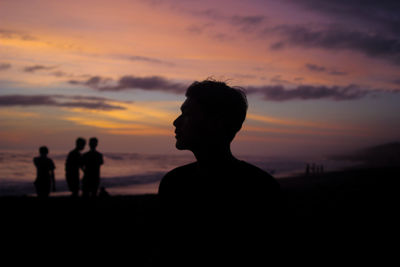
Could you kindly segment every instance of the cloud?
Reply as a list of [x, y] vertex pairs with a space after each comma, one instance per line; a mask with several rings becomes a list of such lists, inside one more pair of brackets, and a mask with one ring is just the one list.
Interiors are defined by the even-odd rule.
[[347, 75], [348, 73], [346, 72], [334, 70], [332, 70], [327, 73], [329, 74], [339, 76]]
[[[71, 73], [67, 73], [67, 72], [60, 70], [56, 70], [60, 67], [56, 66], [55, 66], [35, 65], [31, 66], [27, 66], [23, 68], [23, 71], [26, 72], [30, 73], [34, 73], [38, 71], [47, 71], [47, 74], [50, 75], [60, 78], [87, 78], [92, 77], [91, 75], [83, 74], [79, 74], [79, 75]], [[1, 63], [0, 66], [1, 68]]]
[[393, 83], [397, 85], [400, 85], [400, 79], [396, 79], [398, 80], [393, 80]]
[[219, 21], [224, 21], [234, 26], [243, 27], [254, 26], [258, 26], [262, 24], [267, 18], [265, 16], [261, 15], [243, 15], [241, 14], [227, 15], [223, 13], [219, 10], [211, 8], [207, 9], [199, 10], [192, 10], [188, 12], [194, 15], [204, 17], [208, 19]]
[[347, 73], [342, 71], [339, 71], [334, 69], [330, 69], [330, 70], [323, 66], [321, 66], [314, 64], [308, 63], [305, 65], [308, 70], [315, 72], [326, 72], [326, 73], [331, 75], [335, 75], [339, 76], [340, 75], [347, 75]]
[[4, 29], [0, 29], [0, 38], [9, 39], [18, 39], [26, 41], [30, 41], [37, 40], [37, 38], [31, 35], [21, 31], [10, 30]]
[[[242, 32], [250, 33], [259, 30], [264, 23], [267, 19], [267, 16], [261, 15], [227, 14], [216, 9], [210, 8], [209, 9], [197, 10], [193, 10], [183, 9], [182, 12], [187, 13], [199, 17], [205, 18], [207, 22], [200, 25], [192, 25], [187, 28], [188, 32], [196, 34], [201, 34], [206, 31], [211, 31], [216, 28], [216, 24], [223, 23], [238, 30]], [[219, 32], [215, 31], [210, 33], [209, 36], [221, 41], [231, 40], [233, 37], [226, 38], [227, 34]], [[223, 38], [219, 37], [223, 36]]]
[[172, 63], [157, 59], [153, 58], [146, 57], [140, 56], [131, 56], [127, 58], [132, 61], [143, 61], [153, 63], [161, 64], [172, 65]]
[[269, 80], [273, 83], [276, 84], [291, 84], [291, 82], [282, 78], [282, 75], [276, 75], [274, 76]]
[[343, 50], [349, 50], [361, 53], [369, 57], [380, 58], [400, 66], [400, 38], [391, 36], [377, 32], [366, 32], [348, 29], [337, 25], [331, 25], [322, 29], [314, 29], [301, 25], [280, 25], [270, 29], [268, 29], [264, 32], [274, 32], [280, 35], [282, 39], [270, 46], [271, 49], [276, 50], [282, 49], [288, 46], [298, 46], [306, 48], [320, 48], [328, 50], [334, 50], [338, 51]]
[[31, 73], [35, 72], [39, 70], [51, 70], [57, 67], [53, 66], [49, 66], [39, 65], [34, 65], [32, 66], [28, 66], [24, 68], [24, 71], [27, 72], [31, 72]]
[[233, 15], [228, 19], [231, 25], [236, 26], [234, 27], [239, 27], [240, 30], [248, 32], [260, 26], [266, 20], [266, 16], [256, 15], [249, 16], [237, 15]]
[[322, 86], [300, 85], [292, 89], [288, 89], [281, 85], [272, 86], [268, 86], [252, 87], [247, 87], [247, 94], [262, 94], [265, 100], [274, 101], [302, 100], [328, 99], [332, 99], [336, 101], [348, 100], [352, 100], [359, 99], [368, 95], [376, 91], [362, 89], [356, 85], [340, 86], [330, 86], [332, 87]]
[[238, 25], [246, 25], [244, 26], [253, 25], [259, 25], [265, 20], [265, 16], [245, 16], [235, 15], [231, 17], [231, 19], [232, 23]]
[[187, 90], [187, 85], [180, 83], [171, 81], [159, 76], [142, 77], [130, 76], [124, 76], [119, 79], [115, 84], [110, 84], [111, 80], [98, 76], [94, 76], [85, 81], [70, 80], [69, 83], [75, 85], [83, 85], [99, 91], [116, 91], [133, 90], [137, 89], [153, 91], [162, 91], [174, 93], [183, 93]]
[[201, 34], [202, 34], [207, 30], [211, 29], [214, 25], [213, 23], [206, 23], [199, 25], [193, 24], [187, 27], [186, 30], [187, 32], [198, 35]]
[[342, 21], [346, 24], [350, 22], [353, 23], [358, 23], [362, 27], [374, 30], [397, 35], [400, 33], [400, 6], [399, 1], [395, 0], [376, 1], [374, 0], [364, 0], [361, 5], [359, 0], [332, 0], [328, 1], [312, 0], [298, 0], [294, 1], [290, 1], [291, 4], [300, 5], [308, 9], [319, 12], [326, 16], [327, 15], [332, 17], [338, 21]]
[[306, 63], [306, 66], [309, 70], [317, 72], [322, 72], [326, 71], [326, 68], [322, 66], [320, 66], [313, 64], [308, 63], [307, 65]]
[[11, 64], [7, 63], [0, 63], [0, 71], [9, 69], [10, 67], [11, 69]]
[[222, 20], [226, 19], [226, 16], [216, 9], [208, 8], [210, 9], [196, 10], [189, 10], [188, 12], [194, 15], [207, 18], [207, 19], [216, 20]]
[[24, 107], [29, 106], [51, 106], [60, 107], [81, 108], [97, 110], [122, 110], [126, 108], [119, 106], [107, 103], [114, 100], [98, 97], [73, 96], [57, 95], [2, 95], [0, 98], [0, 107], [20, 106]]
[[191, 34], [196, 35], [201, 35], [203, 34], [207, 36], [212, 39], [222, 42], [231, 41], [235, 39], [232, 34], [227, 34], [227, 33], [216, 30], [213, 29], [216, 28], [212, 26], [215, 26], [211, 23], [206, 23], [208, 24], [196, 25], [191, 25], [186, 28], [186, 31]]
[[[370, 90], [364, 89], [356, 85], [340, 86], [327, 86], [299, 85], [293, 88], [293, 86], [286, 88], [282, 85], [278, 84], [276, 85], [254, 86], [243, 87], [247, 94], [259, 94], [263, 96], [264, 100], [273, 101], [305, 100], [330, 99], [337, 101], [348, 100], [355, 100], [380, 92], [399, 93], [400, 90], [370, 89]], [[74, 80], [68, 82], [73, 85], [81, 85], [86, 86], [98, 91], [113, 91], [115, 92], [129, 90], [139, 90], [158, 91], [179, 94], [184, 94], [190, 83], [185, 83], [175, 82], [159, 76], [142, 77], [128, 76], [123, 76], [116, 82], [110, 79], [99, 76], [94, 76], [84, 81]], [[282, 80], [280, 75], [273, 77], [273, 81], [283, 83], [292, 84], [291, 82]]]
[[116, 55], [112, 56], [115, 57], [132, 61], [136, 62], [137, 61], [145, 62], [155, 64], [165, 65], [170, 66], [174, 66], [175, 64], [171, 62], [156, 58], [148, 57], [144, 56], [132, 55]]

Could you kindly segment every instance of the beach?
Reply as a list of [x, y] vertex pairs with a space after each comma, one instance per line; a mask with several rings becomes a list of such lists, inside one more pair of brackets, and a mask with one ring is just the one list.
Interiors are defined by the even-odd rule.
[[[302, 217], [313, 216], [334, 216], [338, 215], [363, 214], [377, 212], [391, 204], [390, 199], [394, 197], [400, 171], [398, 167], [371, 168], [361, 167], [347, 170], [311, 175], [297, 175], [278, 179], [287, 207], [289, 215]], [[4, 196], [0, 198], [2, 208], [10, 212], [15, 208], [18, 212], [35, 210], [36, 208], [41, 209], [43, 205], [57, 213], [61, 213], [72, 205], [79, 210], [82, 203], [91, 202], [94, 211], [107, 213], [108, 209], [115, 211], [119, 209], [130, 210], [132, 215], [138, 209], [145, 210], [152, 207], [157, 198], [157, 194], [140, 194], [140, 188], [143, 184], [138, 184], [139, 189], [133, 194], [120, 194], [88, 201], [81, 199], [72, 199], [67, 194], [51, 196], [47, 199], [41, 200], [34, 196]], [[153, 183], [149, 185], [156, 193], [158, 183]], [[389, 201], [383, 206], [378, 207], [384, 201]]]
[[[88, 246], [100, 251], [107, 248], [107, 254], [120, 253], [129, 247], [129, 252], [120, 257], [130, 257], [132, 262], [145, 266], [153, 266], [160, 249], [158, 239], [166, 224], [159, 215], [159, 201], [156, 194], [144, 194], [140, 195], [119, 195], [93, 199], [73, 199], [67, 196], [60, 196], [41, 199], [30, 196], [0, 197], [0, 205], [2, 212], [2, 222], [12, 240], [20, 238], [36, 239], [44, 238], [63, 247], [67, 242], [74, 242], [77, 248]], [[400, 168], [396, 167], [376, 168], [364, 168], [354, 169], [307, 176], [301, 175], [279, 179], [285, 204], [280, 218], [269, 218], [281, 224], [275, 231], [281, 231], [286, 250], [302, 254], [307, 249], [317, 249], [317, 243], [327, 247], [333, 246], [333, 242], [341, 239], [342, 244], [347, 239], [358, 243], [365, 239], [364, 231], [368, 231], [368, 237], [372, 238], [378, 232], [383, 232], [391, 228], [396, 209], [395, 200]], [[226, 230], [235, 225], [234, 235], [241, 231], [238, 222], [232, 222], [232, 225], [226, 225]], [[306, 248], [301, 246], [310, 242], [318, 242]], [[248, 227], [252, 222], [245, 222]]]

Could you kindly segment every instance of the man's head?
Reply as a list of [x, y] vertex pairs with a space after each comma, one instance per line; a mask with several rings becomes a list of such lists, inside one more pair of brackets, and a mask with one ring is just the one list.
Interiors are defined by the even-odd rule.
[[44, 157], [48, 155], [49, 151], [47, 147], [45, 146], [41, 146], [39, 149], [39, 154]]
[[86, 140], [80, 137], [78, 139], [77, 137], [76, 144], [76, 148], [80, 151], [84, 149], [86, 142]]
[[96, 146], [97, 148], [98, 143], [98, 139], [94, 137], [93, 137], [91, 138], [90, 138], [89, 142], [89, 146], [91, 150], [95, 150]]
[[230, 87], [225, 83], [211, 80], [207, 80], [200, 82], [194, 82], [187, 90], [186, 95], [187, 99], [181, 106], [182, 113], [174, 122], [177, 141], [175, 146], [179, 149], [186, 149], [193, 150], [201, 148], [205, 146], [220, 144], [230, 144], [236, 133], [240, 130], [245, 119], [248, 105], [246, 97], [243, 91]]

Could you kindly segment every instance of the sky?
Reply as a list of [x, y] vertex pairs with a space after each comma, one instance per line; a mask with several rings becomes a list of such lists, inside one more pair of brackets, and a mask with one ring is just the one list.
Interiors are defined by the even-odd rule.
[[61, 1], [39, 0], [0, 0], [0, 150], [35, 150], [42, 145], [47, 145], [50, 150], [71, 150], [78, 135], [87, 138], [95, 136], [99, 139], [99, 150], [113, 152], [128, 152], [158, 154], [176, 153], [173, 120], [179, 115], [186, 88], [193, 82], [210, 78], [225, 81], [232, 86], [240, 86], [247, 92], [249, 107], [247, 119], [232, 145], [235, 154], [306, 158], [326, 156], [399, 140], [400, 132], [400, 3], [396, 1], [377, 1], [335, 0], [328, 1], [308, 0], [251, 0], [247, 1], [231, 0], [211, 1], [165, 0], [78, 0]]

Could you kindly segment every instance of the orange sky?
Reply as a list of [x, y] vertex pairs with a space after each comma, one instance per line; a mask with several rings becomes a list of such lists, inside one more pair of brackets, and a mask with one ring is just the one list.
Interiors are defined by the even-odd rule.
[[[230, 84], [255, 89], [255, 93], [249, 89], [249, 114], [242, 131], [233, 145], [235, 152], [242, 154], [289, 155], [301, 156], [305, 150], [312, 157], [395, 140], [399, 135], [399, 120], [398, 94], [387, 92], [398, 89], [399, 65], [383, 52], [375, 56], [359, 41], [343, 43], [332, 38], [333, 44], [307, 40], [307, 36], [318, 38], [331, 34], [342, 36], [349, 29], [362, 35], [362, 17], [356, 22], [346, 18], [339, 20], [335, 14], [324, 14], [307, 7], [286, 2], [262, 1], [148, 1], [71, 1], [1, 0], [0, 5], [0, 149], [32, 149], [46, 143], [54, 149], [66, 149], [71, 147], [76, 136], [98, 136], [103, 150], [118, 150], [147, 153], [175, 153], [172, 122], [177, 115], [185, 93], [158, 88], [124, 88], [120, 90], [100, 90], [101, 86], [116, 88], [123, 77], [144, 78], [161, 77], [165, 83], [186, 86], [195, 80], [202, 80], [211, 77], [228, 80]], [[88, 84], [89, 80], [98, 76], [100, 83]], [[349, 95], [347, 90], [354, 90], [356, 95]]]

